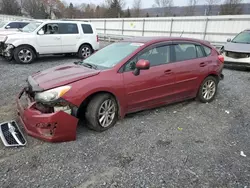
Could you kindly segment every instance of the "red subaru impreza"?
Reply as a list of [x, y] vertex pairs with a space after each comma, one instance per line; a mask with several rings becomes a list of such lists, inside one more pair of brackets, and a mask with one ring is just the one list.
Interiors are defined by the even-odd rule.
[[38, 72], [28, 78], [28, 86], [21, 91], [17, 100], [18, 112], [20, 119], [29, 135], [51, 142], [70, 141], [76, 139], [76, 129], [79, 119], [83, 119], [91, 129], [98, 131], [103, 131], [108, 129], [116, 124], [118, 118], [122, 118], [129, 113], [139, 111], [193, 98], [197, 98], [202, 102], [211, 102], [216, 95], [218, 82], [224, 77], [222, 73], [224, 58], [218, 52], [218, 51], [207, 42], [199, 40], [184, 38], [167, 38], [161, 37], [155, 38], [141, 37], [139, 38], [134, 38], [111, 44], [97, 52], [83, 61], [59, 66], [40, 72]]

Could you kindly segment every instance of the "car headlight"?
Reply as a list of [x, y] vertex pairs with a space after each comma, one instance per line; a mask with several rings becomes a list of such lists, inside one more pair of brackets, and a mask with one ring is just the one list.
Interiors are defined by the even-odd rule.
[[67, 92], [71, 89], [71, 86], [64, 86], [60, 87], [49, 90], [39, 93], [36, 93], [35, 98], [36, 101], [43, 102], [52, 102], [60, 98], [61, 97]]

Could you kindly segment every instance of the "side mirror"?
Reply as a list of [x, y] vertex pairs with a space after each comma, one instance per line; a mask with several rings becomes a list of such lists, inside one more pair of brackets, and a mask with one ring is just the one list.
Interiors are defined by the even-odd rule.
[[229, 38], [228, 37], [227, 42], [231, 42], [231, 39]]
[[40, 35], [44, 35], [44, 31], [42, 29], [38, 31], [39, 36]]
[[11, 27], [9, 26], [4, 27], [7, 29], [8, 29]]
[[140, 60], [136, 63], [136, 68], [134, 72], [134, 75], [137, 76], [140, 74], [140, 70], [148, 70], [150, 67], [150, 62], [147, 60], [142, 59]]

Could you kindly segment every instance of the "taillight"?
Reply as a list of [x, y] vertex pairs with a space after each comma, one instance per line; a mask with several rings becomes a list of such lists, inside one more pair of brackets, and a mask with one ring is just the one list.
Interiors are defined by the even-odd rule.
[[221, 63], [224, 63], [224, 56], [223, 55], [219, 55], [218, 58]]
[[96, 36], [97, 42], [99, 42], [99, 36], [98, 35]]

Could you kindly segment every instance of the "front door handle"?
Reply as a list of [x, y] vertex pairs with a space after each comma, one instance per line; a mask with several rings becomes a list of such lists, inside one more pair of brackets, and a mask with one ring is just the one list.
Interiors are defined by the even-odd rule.
[[57, 40], [61, 39], [61, 37], [55, 37]]
[[170, 70], [165, 70], [164, 73], [167, 74], [172, 74], [172, 70], [168, 69]]

